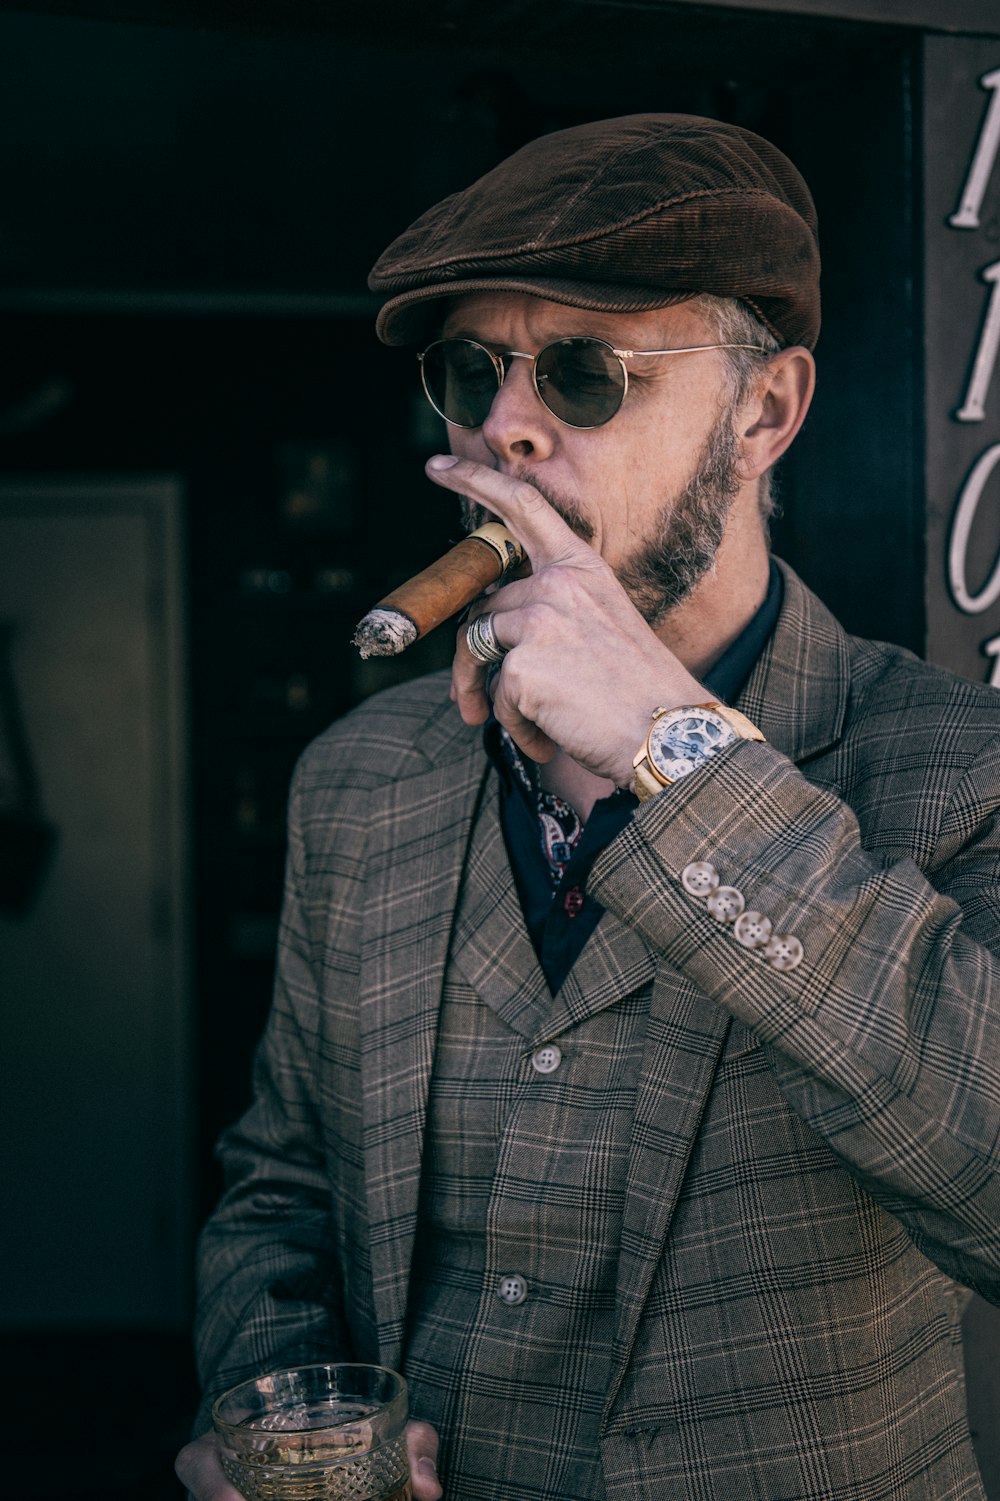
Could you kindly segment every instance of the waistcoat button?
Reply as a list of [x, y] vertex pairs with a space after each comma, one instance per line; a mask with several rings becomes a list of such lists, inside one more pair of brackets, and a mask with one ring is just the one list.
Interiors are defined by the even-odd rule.
[[498, 1295], [503, 1302], [510, 1306], [515, 1306], [524, 1302], [527, 1296], [527, 1285], [525, 1279], [517, 1274], [509, 1274], [500, 1278], [497, 1289]]
[[535, 1070], [541, 1074], [549, 1074], [558, 1068], [562, 1060], [561, 1049], [554, 1043], [541, 1046], [532, 1056], [531, 1061]]

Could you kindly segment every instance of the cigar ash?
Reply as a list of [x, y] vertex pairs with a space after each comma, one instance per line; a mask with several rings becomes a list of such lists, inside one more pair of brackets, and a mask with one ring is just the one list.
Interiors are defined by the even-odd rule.
[[375, 607], [358, 623], [352, 642], [358, 649], [362, 659], [397, 655], [413, 644], [419, 635], [417, 625], [403, 612], [394, 608]]

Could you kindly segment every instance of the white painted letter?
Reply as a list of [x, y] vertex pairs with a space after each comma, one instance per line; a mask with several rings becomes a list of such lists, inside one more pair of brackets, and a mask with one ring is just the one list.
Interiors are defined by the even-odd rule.
[[[947, 222], [953, 227], [963, 229], [979, 228], [982, 203], [1000, 144], [1000, 92], [994, 92], [989, 104], [959, 207]], [[1000, 91], [1000, 68], [982, 76], [979, 82], [984, 89]]]
[[981, 275], [984, 281], [993, 285], [968, 388], [963, 406], [954, 414], [959, 421], [982, 421], [985, 414], [985, 401], [996, 363], [1000, 340], [1000, 260], [985, 268]]
[[966, 614], [973, 615], [985, 612], [1000, 596], [1000, 555], [996, 560], [992, 574], [978, 595], [971, 595], [967, 587], [967, 559], [969, 540], [983, 490], [994, 469], [1000, 461], [1000, 442], [986, 450], [977, 461], [964, 484], [952, 522], [948, 559], [950, 589], [956, 605]]
[[986, 656], [993, 658], [993, 666], [987, 680], [990, 686], [1000, 687], [1000, 635], [983, 643], [981, 649]]

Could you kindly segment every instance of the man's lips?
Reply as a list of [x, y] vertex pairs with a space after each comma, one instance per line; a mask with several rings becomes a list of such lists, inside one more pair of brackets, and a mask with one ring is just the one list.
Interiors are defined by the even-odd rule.
[[512, 470], [513, 477], [532, 486], [580, 539], [591, 544], [595, 535], [595, 530], [592, 524], [583, 514], [576, 502], [567, 500], [555, 494], [545, 480], [521, 470]]

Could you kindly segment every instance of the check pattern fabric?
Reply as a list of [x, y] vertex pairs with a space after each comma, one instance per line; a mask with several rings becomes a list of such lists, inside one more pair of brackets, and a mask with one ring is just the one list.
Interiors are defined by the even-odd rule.
[[[443, 995], [429, 1106], [421, 1205], [403, 1362], [414, 1408], [444, 1436], [438, 1465], [448, 1492], [470, 1501], [604, 1495], [598, 1432], [612, 1359], [616, 1275], [628, 1151], [655, 961], [646, 947], [607, 916], [558, 995], [552, 995], [532, 952], [505, 850], [495, 794], [484, 799], [473, 830]], [[521, 1395], [498, 1419], [493, 1393], [514, 1380]], [[634, 989], [621, 995], [622, 942], [632, 948]], [[523, 1279], [522, 1305], [505, 1304], [501, 1289], [510, 1273]]]
[[[599, 1425], [602, 1484], [610, 1501], [953, 1501], [983, 1497], [967, 1431], [959, 1331], [960, 1283], [1000, 1299], [1000, 695], [921, 664], [902, 651], [850, 638], [787, 569], [782, 616], [736, 705], [763, 729], [767, 745], [742, 743], [641, 809], [595, 864], [590, 887], [609, 915], [607, 993], [612, 1004], [644, 985], [642, 966], [654, 964], [622, 1192], [610, 1360]], [[471, 834], [490, 783], [477, 731], [461, 726], [441, 677], [394, 690], [331, 728], [302, 758], [291, 798], [288, 880], [275, 1003], [256, 1062], [256, 1103], [220, 1145], [229, 1188], [202, 1237], [198, 1342], [207, 1397], [259, 1369], [305, 1359], [352, 1357], [402, 1365], [438, 1024]], [[805, 949], [798, 968], [780, 973], [686, 891], [679, 874], [690, 861], [706, 861]], [[506, 992], [511, 1020], [532, 1014], [531, 961], [511, 929], [485, 971]], [[516, 1307], [510, 1308], [509, 1367], [493, 1372], [489, 1417], [500, 1432], [523, 1398]], [[566, 983], [565, 1032], [593, 1013], [594, 996], [572, 983], [603, 934], [603, 919]], [[552, 1443], [559, 1443], [559, 1404], [552, 1404]], [[517, 1501], [503, 1480], [496, 1501]]]

